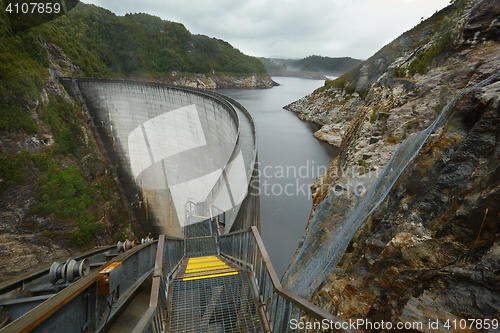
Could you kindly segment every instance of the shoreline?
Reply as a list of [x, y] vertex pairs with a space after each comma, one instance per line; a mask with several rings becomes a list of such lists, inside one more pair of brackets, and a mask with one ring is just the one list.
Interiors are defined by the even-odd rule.
[[249, 76], [217, 75], [207, 76], [203, 74], [198, 74], [191, 76], [179, 76], [175, 75], [144, 78], [142, 79], [150, 82], [163, 83], [167, 84], [185, 86], [196, 88], [209, 90], [233, 88], [240, 89], [269, 89], [275, 86], [279, 86], [279, 84], [272, 79], [270, 75], [253, 75]]
[[323, 74], [324, 73], [319, 72], [315, 72], [293, 71], [271, 71], [267, 73], [271, 76], [280, 77], [292, 77], [305, 79], [320, 80], [328, 80], [328, 77]]

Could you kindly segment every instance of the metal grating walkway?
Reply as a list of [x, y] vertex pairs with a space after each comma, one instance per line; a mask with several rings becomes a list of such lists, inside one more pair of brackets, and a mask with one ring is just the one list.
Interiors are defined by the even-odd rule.
[[170, 302], [170, 321], [168, 331], [173, 332], [207, 333], [216, 332], [262, 332], [261, 324], [247, 274], [241, 272], [235, 275], [186, 281], [179, 279], [172, 283], [172, 296]]
[[[172, 332], [192, 333], [233, 332], [263, 332], [255, 296], [247, 273], [240, 267], [219, 256], [218, 239], [218, 229], [214, 221], [208, 219], [195, 223], [190, 224], [184, 227], [185, 256], [168, 287], [169, 305], [167, 331]], [[192, 219], [199, 219], [203, 216], [191, 216]]]
[[217, 229], [213, 227], [212, 222], [208, 219], [201, 222], [186, 226], [184, 229], [185, 235], [186, 255], [190, 257], [212, 255], [218, 254], [217, 243]]

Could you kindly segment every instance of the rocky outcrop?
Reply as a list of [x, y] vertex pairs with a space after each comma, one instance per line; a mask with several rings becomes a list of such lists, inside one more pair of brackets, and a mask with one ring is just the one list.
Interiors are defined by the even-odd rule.
[[[390, 44], [357, 69], [287, 107], [303, 119], [313, 121], [324, 126], [314, 135], [340, 147], [339, 157], [332, 162], [327, 173], [313, 185], [313, 212], [289, 275], [294, 279], [310, 279], [321, 285], [314, 293], [313, 302], [345, 319], [365, 318], [375, 322], [421, 322], [425, 326], [414, 331], [429, 332], [428, 321], [440, 320], [440, 332], [452, 332], [443, 326], [446, 321], [476, 319], [500, 319], [499, 261], [500, 257], [498, 200], [500, 195], [500, 83], [497, 79], [463, 97], [446, 113], [447, 117], [428, 139], [418, 155], [405, 169], [387, 195], [362, 224], [338, 262], [325, 279], [318, 281], [319, 271], [298, 272], [314, 259], [329, 264], [330, 258], [318, 258], [314, 253], [322, 243], [344, 231], [338, 229], [343, 218], [354, 211], [363, 200], [365, 191], [356, 195], [352, 186], [360, 182], [367, 188], [371, 187], [369, 179], [384, 167], [404, 140], [428, 127], [454, 97], [500, 70], [500, 48], [497, 31], [497, 1], [478, 1], [459, 1]], [[395, 56], [385, 52], [396, 49]]]
[[500, 319], [500, 275], [499, 208], [497, 203], [500, 198], [500, 80], [465, 96], [451, 112], [445, 126], [434, 135], [403, 173], [387, 197], [357, 233], [340, 263], [313, 297], [318, 304], [346, 318], [368, 318], [373, 321], [409, 322], [414, 321], [425, 323], [439, 319], [441, 324], [447, 320], [477, 318]]
[[332, 89], [329, 93], [323, 93], [318, 91], [304, 97], [297, 101], [283, 107], [290, 111], [298, 113], [300, 119], [316, 123], [323, 126], [318, 131], [314, 133], [314, 136], [335, 146], [339, 146], [343, 136], [348, 126], [354, 115], [353, 111], [360, 107], [363, 102], [357, 93], [349, 96], [344, 90], [338, 89]]
[[491, 40], [498, 42], [500, 41], [500, 3], [496, 1], [491, 0], [479, 2], [473, 10], [471, 16], [463, 30], [463, 37], [468, 43], [476, 44]]
[[[458, 6], [458, 2], [429, 19], [431, 26], [417, 26], [414, 30], [406, 33], [384, 48], [357, 69], [350, 72], [336, 81], [326, 83], [324, 87], [301, 99], [286, 106], [285, 109], [298, 113], [299, 118], [323, 125], [314, 135], [318, 138], [340, 147], [339, 157], [335, 162], [339, 175], [344, 169], [362, 165], [364, 172], [379, 170], [383, 168], [399, 144], [410, 135], [427, 127], [456, 93], [475, 84], [494, 72], [498, 67], [500, 46], [492, 40], [484, 40], [480, 46], [474, 46], [461, 31], [455, 31], [456, 40], [453, 52], [447, 52], [433, 61], [425, 74], [410, 74], [410, 65], [417, 55], [437, 43], [439, 33], [432, 37], [428, 37], [428, 31], [434, 31], [434, 26], [439, 26], [444, 18], [452, 17], [454, 27], [469, 26], [473, 16], [481, 16], [472, 9], [482, 8], [483, 1], [478, 4], [469, 4], [464, 8]], [[491, 27], [496, 23], [494, 18], [487, 16], [492, 21], [485, 21], [481, 25]], [[385, 49], [399, 50], [394, 56], [385, 55]], [[413, 47], [409, 40], [420, 44], [427, 40], [425, 46]], [[325, 183], [324, 179], [320, 179], [315, 187], [321, 187], [319, 183]], [[375, 81], [368, 89], [365, 83]], [[376, 80], [372, 77], [375, 73], [380, 73]], [[381, 68], [385, 68], [384, 72], [379, 72]], [[484, 10], [491, 11], [489, 6]]]
[[168, 84], [185, 86], [202, 89], [216, 89], [235, 88], [258, 89], [267, 89], [279, 85], [268, 76], [260, 76], [254, 75], [246, 77], [219, 75], [208, 76], [199, 74], [201, 75], [189, 76], [182, 76], [174, 75], [167, 77], [155, 77], [147, 79], [148, 81]]

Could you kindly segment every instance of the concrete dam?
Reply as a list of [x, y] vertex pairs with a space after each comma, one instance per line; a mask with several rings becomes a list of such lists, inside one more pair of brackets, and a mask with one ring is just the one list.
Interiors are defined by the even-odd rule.
[[190, 214], [190, 203], [204, 203], [207, 208], [207, 215], [222, 215], [221, 234], [259, 224], [258, 171], [253, 169], [257, 166], [256, 133], [252, 117], [238, 102], [216, 93], [182, 87], [133, 81], [90, 79], [73, 79], [63, 78], [62, 82], [82, 103], [93, 119], [94, 130], [98, 135], [110, 165], [116, 172], [130, 205], [132, 214], [140, 223], [143, 230], [151, 232], [155, 235], [164, 234], [171, 236], [183, 237], [183, 226], [200, 221], [192, 218], [196, 213]]

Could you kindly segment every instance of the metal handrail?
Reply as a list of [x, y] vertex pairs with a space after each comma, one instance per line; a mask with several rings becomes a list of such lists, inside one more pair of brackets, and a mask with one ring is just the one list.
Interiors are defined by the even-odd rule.
[[168, 284], [166, 283], [165, 276], [169, 277], [178, 267], [183, 258], [183, 250], [181, 249], [184, 245], [182, 239], [160, 235], [158, 241], [158, 246], [155, 261], [155, 267], [153, 272], [152, 283], [149, 306], [147, 310], [132, 331], [132, 333], [144, 333], [149, 332], [156, 333], [165, 332], [165, 310], [167, 307], [167, 302]]
[[[251, 267], [258, 291], [259, 299], [259, 307], [263, 308], [272, 331], [282, 333], [303, 331], [299, 327], [304, 327], [306, 322], [317, 332], [327, 331], [346, 332], [363, 332], [355, 329], [348, 329], [350, 324], [284, 288], [282, 286], [271, 262], [257, 228], [254, 226], [249, 229], [238, 231], [220, 237], [221, 254], [231, 261], [235, 258], [247, 263]], [[292, 326], [291, 323], [298, 323]]]
[[[350, 328], [348, 323], [286, 289], [282, 286], [271, 262], [257, 228], [253, 227], [245, 230], [234, 232], [220, 237], [221, 255], [241, 266], [246, 266], [250, 271], [253, 278], [256, 294], [258, 295], [259, 311], [265, 327], [265, 332], [273, 332], [277, 333], [310, 331], [321, 332], [350, 332], [354, 333], [363, 331]], [[175, 249], [183, 245], [182, 240], [161, 235], [158, 241], [158, 248], [156, 256], [149, 307], [132, 332], [137, 333], [151, 332], [156, 333], [165, 332], [166, 310], [168, 306], [168, 284], [165, 278], [170, 276], [172, 270], [176, 270], [183, 258], [181, 249]], [[304, 329], [307, 322], [314, 330]], [[168, 251], [169, 246], [174, 246], [173, 251]], [[291, 323], [296, 323], [295, 328]]]
[[[157, 242], [153, 241], [135, 247], [117, 256], [89, 274], [81, 278], [57, 294], [50, 298], [40, 305], [0, 330], [2, 332], [12, 332], [47, 331], [50, 329], [46, 327], [39, 328], [44, 324], [50, 325], [56, 325], [65, 314], [62, 310], [64, 308], [74, 300], [82, 298], [89, 300], [94, 299], [92, 306], [96, 307], [96, 312], [88, 318], [87, 304], [83, 302], [84, 306], [74, 308], [74, 314], [80, 318], [85, 318], [89, 329], [94, 328], [94, 332], [100, 332], [108, 323], [106, 316], [97, 317], [105, 312], [109, 312], [107, 317], [109, 319], [119, 312], [120, 308], [125, 305], [127, 300], [150, 273], [153, 268], [148, 263], [147, 257], [151, 249], [156, 250]], [[99, 282], [101, 270], [115, 263], [120, 262], [127, 269], [134, 265], [134, 261], [140, 261], [140, 255], [144, 255], [144, 265], [140, 265], [138, 269], [134, 269], [133, 276], [129, 277], [137, 282], [125, 286], [120, 290], [121, 294], [112, 309], [107, 309], [108, 303], [107, 297], [99, 296]], [[71, 323], [74, 327], [66, 323], [65, 331], [77, 331], [75, 327], [79, 325], [76, 321]]]
[[159, 236], [158, 245], [155, 262], [155, 267], [153, 273], [151, 293], [150, 297], [149, 308], [132, 331], [134, 333], [144, 333], [150, 331], [152, 331], [147, 329], [153, 328], [152, 332], [163, 332], [163, 323], [164, 321], [162, 308], [158, 305], [166, 306], [166, 300], [163, 302], [165, 298], [165, 287], [162, 281], [162, 275], [163, 253], [165, 238], [164, 234]]

